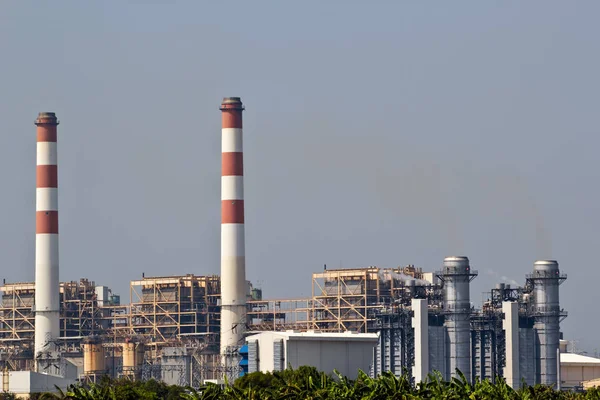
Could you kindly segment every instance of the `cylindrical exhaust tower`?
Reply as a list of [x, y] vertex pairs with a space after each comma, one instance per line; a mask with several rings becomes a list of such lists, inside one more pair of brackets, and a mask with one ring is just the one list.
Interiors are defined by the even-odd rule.
[[58, 221], [57, 136], [57, 127], [59, 123], [54, 112], [44, 112], [39, 114], [35, 122], [37, 126], [37, 172], [36, 201], [36, 236], [35, 271], [35, 358], [39, 358], [41, 353], [52, 352], [55, 348], [53, 341], [59, 337], [59, 256]]
[[243, 137], [242, 114], [244, 107], [239, 97], [229, 97], [223, 99], [220, 109], [222, 113], [222, 172], [221, 213], [222, 217], [221, 226], [221, 324], [220, 347], [222, 356], [235, 353], [238, 347], [242, 345], [246, 326], [246, 293], [244, 207], [243, 172]]
[[536, 383], [547, 385], [557, 385], [557, 353], [560, 342], [560, 322], [567, 314], [560, 309], [559, 298], [559, 285], [566, 279], [566, 275], [560, 273], [558, 261], [553, 260], [539, 260], [534, 263], [533, 273], [527, 277], [533, 287], [533, 305], [534, 327], [536, 334]]
[[447, 332], [447, 364], [448, 378], [457, 377], [456, 369], [463, 373], [467, 379], [471, 382], [471, 344], [470, 321], [471, 308], [470, 301], [470, 283], [477, 275], [476, 271], [471, 270], [468, 257], [453, 256], [444, 258], [443, 270], [436, 274], [443, 282], [445, 325]]

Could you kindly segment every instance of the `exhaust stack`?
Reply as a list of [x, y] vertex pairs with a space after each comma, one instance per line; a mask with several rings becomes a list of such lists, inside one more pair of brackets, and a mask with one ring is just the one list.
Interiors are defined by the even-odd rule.
[[230, 363], [229, 358], [237, 356], [237, 349], [243, 344], [244, 334], [246, 330], [246, 294], [245, 257], [244, 203], [243, 180], [243, 168], [242, 113], [244, 107], [239, 97], [229, 97], [223, 99], [220, 109], [222, 113], [222, 176], [221, 213], [222, 217], [221, 226], [221, 322], [220, 351], [226, 365]]
[[60, 332], [59, 323], [59, 256], [58, 211], [57, 146], [57, 127], [59, 123], [54, 112], [41, 112], [35, 122], [37, 130], [36, 227], [35, 279], [35, 357], [38, 361], [42, 358], [47, 358], [48, 353], [52, 354], [56, 349], [54, 342], [59, 336]]
[[443, 270], [437, 273], [438, 277], [443, 281], [444, 291], [445, 324], [447, 331], [448, 346], [447, 355], [447, 380], [458, 376], [457, 369], [463, 373], [469, 382], [472, 382], [471, 369], [471, 344], [470, 321], [471, 310], [470, 297], [470, 283], [477, 275], [477, 271], [473, 271], [470, 267], [469, 258], [462, 256], [452, 256], [444, 258]]
[[545, 385], [553, 385], [558, 384], [558, 365], [560, 361], [558, 354], [560, 339], [560, 322], [567, 314], [560, 308], [559, 295], [559, 287], [566, 279], [566, 275], [560, 272], [558, 262], [554, 260], [539, 260], [534, 263], [533, 274], [528, 276], [528, 280], [533, 284], [534, 304], [534, 326], [537, 338], [536, 343], [537, 364], [536, 369], [536, 382]]

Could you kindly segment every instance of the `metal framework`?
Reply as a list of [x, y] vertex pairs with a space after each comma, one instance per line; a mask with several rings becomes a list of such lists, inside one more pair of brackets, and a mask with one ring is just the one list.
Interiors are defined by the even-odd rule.
[[283, 300], [253, 300], [247, 302], [248, 309], [247, 314], [248, 331], [282, 331], [291, 329], [298, 330], [305, 330], [309, 329], [311, 325], [309, 321], [309, 309], [311, 302], [309, 299], [287, 299]]
[[131, 324], [131, 316], [129, 312], [129, 305], [105, 305], [102, 309], [103, 313], [102, 322], [103, 327], [105, 327], [105, 332], [106, 336], [114, 337], [113, 338], [116, 343], [117, 338], [121, 338], [133, 335]]
[[220, 295], [220, 278], [216, 276], [197, 276], [189, 274], [184, 276], [166, 277], [145, 277], [141, 280], [131, 281], [130, 286], [130, 330], [132, 334], [150, 336], [157, 345], [164, 344], [178, 340], [186, 336], [207, 336], [208, 340], [214, 344], [218, 344], [218, 336], [220, 329], [220, 316], [218, 302]]
[[[105, 328], [103, 321], [109, 316], [100, 305], [95, 290], [95, 282], [85, 279], [78, 281], [65, 282], [60, 284], [60, 332], [61, 338], [78, 338], [103, 332]], [[29, 348], [33, 343], [35, 316], [33, 310], [35, 294], [35, 284], [31, 282], [23, 283], [4, 284], [0, 289], [3, 293], [0, 308], [0, 348], [5, 350], [15, 346], [21, 349]]]
[[379, 307], [380, 289], [379, 268], [373, 267], [366, 269], [342, 270], [336, 270], [312, 274], [312, 298], [310, 314], [310, 319], [313, 329], [323, 331], [339, 332], [351, 330], [361, 332], [367, 332], [369, 323], [374, 321], [374, 308]]
[[376, 326], [379, 333], [379, 342], [375, 351], [374, 364], [372, 367], [371, 376], [376, 376], [386, 371], [393, 372], [397, 377], [405, 373], [412, 379], [412, 367], [414, 364], [414, 331], [412, 325], [412, 312], [410, 308], [403, 306], [393, 306], [379, 310], [376, 314]]
[[24, 346], [30, 347], [33, 343], [35, 317], [33, 311], [35, 292], [35, 283], [14, 283], [12, 284], [4, 284], [0, 289], [3, 293], [2, 300], [0, 307], [0, 339], [3, 345], [7, 347], [17, 344], [21, 347]]
[[[238, 365], [223, 366], [218, 355], [220, 320], [220, 278], [216, 276], [198, 276], [190, 274], [181, 276], [145, 277], [130, 282], [130, 305], [122, 305], [107, 300], [104, 295], [100, 295], [93, 281], [85, 280], [61, 283], [61, 337], [58, 344], [61, 352], [69, 357], [81, 357], [83, 337], [94, 335], [102, 336], [103, 346], [111, 349], [111, 360], [127, 338], [145, 343], [144, 376], [154, 376], [159, 367], [155, 365], [164, 347], [186, 347], [190, 358], [192, 375], [189, 379], [195, 383], [205, 379], [217, 379], [225, 373], [235, 375], [239, 369]], [[431, 297], [422, 281], [418, 286], [406, 284], [407, 280], [423, 278], [422, 271], [411, 266], [405, 268], [383, 269], [375, 267], [345, 270], [333, 270], [313, 274], [313, 297], [305, 299], [262, 300], [260, 290], [249, 289], [247, 305], [247, 332], [257, 331], [310, 330], [336, 332], [349, 330], [361, 332], [376, 332], [384, 327], [391, 335], [396, 322], [390, 323], [381, 319], [382, 310], [409, 304], [412, 297]], [[35, 320], [33, 310], [35, 294], [35, 283], [13, 283], [0, 287], [3, 294], [0, 310], [0, 364], [13, 369], [24, 369], [23, 363], [32, 358], [33, 337]], [[408, 329], [399, 342], [403, 344], [403, 367], [413, 357], [405, 350], [411, 346]], [[402, 318], [402, 325], [408, 324], [408, 314], [393, 319]], [[118, 373], [120, 366], [113, 364], [110, 368]]]
[[485, 379], [495, 382], [497, 376], [503, 376], [504, 368], [506, 364], [505, 350], [506, 346], [505, 341], [505, 334], [502, 324], [502, 315], [501, 310], [487, 309], [482, 312], [472, 314], [470, 318], [471, 330], [471, 352], [473, 361], [472, 374], [471, 378], [474, 383], [476, 377], [482, 380]]
[[165, 373], [171, 374], [177, 376], [178, 380], [177, 384], [181, 386], [190, 386], [194, 388], [199, 388], [207, 381], [221, 381], [225, 375], [230, 382], [239, 376], [241, 370], [240, 366], [235, 364], [223, 366], [221, 354], [209, 353], [197, 348], [187, 348], [186, 355], [182, 357], [182, 365], [164, 365], [160, 360], [161, 356], [146, 356], [142, 364], [128, 371], [129, 376], [125, 375], [123, 369], [123, 365], [117, 365], [107, 372], [112, 376], [133, 379], [131, 375], [138, 377], [143, 381], [151, 379], [161, 380]]
[[406, 279], [422, 279], [422, 270], [411, 266], [393, 269], [381, 269], [377, 267], [350, 269], [327, 270], [312, 275], [312, 298], [309, 309], [308, 318], [310, 329], [327, 332], [334, 332], [353, 331], [366, 333], [377, 331], [376, 322], [377, 311], [383, 307], [392, 303], [406, 292]]
[[79, 282], [75, 281], [61, 283], [61, 337], [78, 337], [94, 335], [103, 332], [102, 322], [103, 314], [98, 302], [95, 283], [82, 278]]

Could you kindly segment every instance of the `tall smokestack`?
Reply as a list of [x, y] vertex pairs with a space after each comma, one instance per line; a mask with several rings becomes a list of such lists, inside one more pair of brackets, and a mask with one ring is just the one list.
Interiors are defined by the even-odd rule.
[[37, 128], [36, 231], [35, 278], [35, 358], [39, 357], [41, 353], [51, 352], [55, 350], [54, 342], [59, 336], [59, 263], [58, 220], [58, 190], [57, 167], [57, 126], [59, 122], [53, 112], [41, 112], [35, 122]]
[[444, 259], [443, 270], [436, 275], [443, 281], [444, 289], [444, 300], [445, 324], [447, 331], [448, 345], [447, 356], [447, 381], [454, 377], [458, 378], [457, 369], [464, 374], [468, 381], [472, 383], [471, 366], [471, 344], [470, 321], [471, 308], [470, 299], [470, 283], [477, 275], [477, 271], [471, 270], [469, 259], [463, 256], [449, 256]]
[[243, 191], [243, 172], [242, 113], [244, 107], [239, 97], [229, 97], [223, 99], [220, 109], [222, 113], [222, 177], [221, 212], [222, 216], [221, 227], [221, 326], [220, 345], [221, 355], [226, 356], [242, 345], [246, 328], [246, 289], [245, 266], [244, 198]]
[[558, 262], [554, 260], [539, 260], [534, 263], [534, 273], [526, 277], [533, 284], [534, 304], [534, 328], [537, 336], [536, 345], [536, 382], [545, 385], [554, 385], [558, 383], [558, 373], [557, 366], [560, 361], [557, 354], [560, 342], [560, 322], [567, 314], [560, 308], [559, 295], [559, 287], [566, 279], [566, 275], [560, 272]]

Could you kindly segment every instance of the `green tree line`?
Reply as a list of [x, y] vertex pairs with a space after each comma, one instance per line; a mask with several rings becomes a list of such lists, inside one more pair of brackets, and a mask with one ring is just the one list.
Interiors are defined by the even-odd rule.
[[361, 371], [355, 381], [337, 374], [330, 376], [311, 367], [301, 367], [295, 370], [291, 369], [280, 372], [269, 373], [255, 372], [238, 379], [232, 384], [221, 385], [208, 384], [197, 389], [178, 386], [171, 386], [152, 380], [144, 382], [104, 379], [100, 383], [72, 385], [64, 392], [42, 394], [34, 397], [38, 399], [105, 400], [173, 400], [178, 399], [201, 400], [255, 400], [259, 399], [272, 400], [286, 399], [335, 400], [342, 399], [379, 400], [446, 399], [450, 400], [504, 399], [517, 400], [554, 399], [600, 399], [600, 390], [594, 388], [582, 393], [555, 390], [551, 387], [539, 385], [533, 386], [524, 386], [517, 390], [513, 390], [500, 378], [495, 384], [488, 381], [480, 381], [470, 384], [462, 374], [449, 381], [444, 381], [438, 373], [432, 373], [425, 381], [413, 386], [406, 375], [397, 378], [390, 372], [373, 379]]

